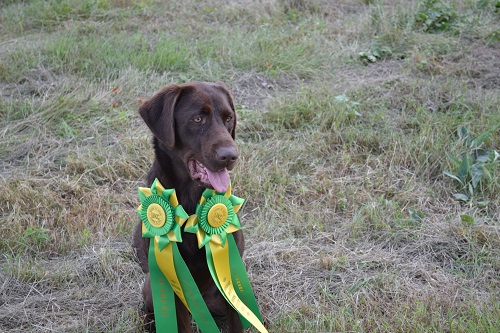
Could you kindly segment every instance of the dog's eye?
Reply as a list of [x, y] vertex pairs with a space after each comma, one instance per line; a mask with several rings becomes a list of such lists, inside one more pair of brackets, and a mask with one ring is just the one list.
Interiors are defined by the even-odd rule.
[[225, 120], [226, 123], [228, 123], [232, 121], [233, 117], [231, 116], [227, 116]]
[[197, 123], [201, 123], [203, 119], [202, 118], [201, 116], [196, 116], [198, 117], [193, 118], [193, 121]]

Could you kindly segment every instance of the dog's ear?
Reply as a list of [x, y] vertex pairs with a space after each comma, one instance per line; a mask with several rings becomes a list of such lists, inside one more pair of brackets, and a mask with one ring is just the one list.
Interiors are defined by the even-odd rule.
[[231, 107], [234, 112], [235, 116], [234, 117], [234, 124], [233, 128], [231, 132], [231, 137], [232, 135], [233, 141], [236, 137], [237, 117], [237, 116], [233, 100], [232, 94], [226, 89], [228, 96], [229, 102]]
[[229, 102], [231, 108], [235, 114], [234, 121], [234, 125], [232, 130], [231, 133], [232, 138], [235, 139], [236, 137], [237, 117], [232, 94], [230, 92], [224, 83], [220, 82], [215, 83], [221, 91], [222, 90], [226, 96]]
[[169, 149], [173, 148], [175, 144], [174, 110], [180, 95], [181, 89], [178, 85], [173, 84], [164, 88], [158, 92], [152, 97], [144, 102], [142, 104], [139, 108], [139, 114], [155, 136]]

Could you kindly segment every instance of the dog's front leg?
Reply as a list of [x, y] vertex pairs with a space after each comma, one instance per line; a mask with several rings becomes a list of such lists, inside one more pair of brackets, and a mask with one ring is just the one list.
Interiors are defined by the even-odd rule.
[[191, 316], [189, 312], [185, 306], [180, 299], [176, 296], [175, 295], [176, 312], [177, 316], [178, 332], [181, 333], [192, 333], [191, 318]]
[[226, 302], [226, 305], [228, 317], [228, 332], [231, 333], [241, 333], [243, 332], [243, 328], [238, 314], [234, 308]]
[[149, 273], [148, 273], [145, 280], [142, 288], [142, 292], [144, 304], [144, 328], [147, 332], [152, 333], [156, 333], [154, 318], [154, 311], [152, 293]]

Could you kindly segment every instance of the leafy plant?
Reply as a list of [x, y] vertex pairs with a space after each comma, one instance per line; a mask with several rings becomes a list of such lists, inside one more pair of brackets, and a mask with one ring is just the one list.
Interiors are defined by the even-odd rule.
[[46, 244], [52, 240], [49, 234], [50, 230], [46, 228], [40, 227], [28, 227], [23, 233], [19, 241], [23, 248], [27, 250], [33, 250], [37, 248]]
[[372, 63], [376, 62], [376, 61], [392, 55], [392, 50], [387, 46], [381, 45], [381, 43], [376, 39], [372, 44], [369, 50], [360, 52], [358, 54], [359, 59], [365, 64]]
[[337, 103], [345, 105], [348, 111], [348, 118], [350, 119], [356, 117], [360, 117], [361, 115], [362, 114], [358, 112], [358, 109], [360, 104], [361, 103], [350, 100], [345, 94], [343, 94], [334, 97], [334, 101]]
[[496, 127], [488, 130], [479, 135], [475, 138], [472, 138], [469, 131], [465, 127], [459, 126], [458, 131], [459, 140], [463, 144], [464, 150], [459, 157], [448, 155], [452, 163], [455, 170], [454, 172], [446, 171], [443, 173], [458, 182], [461, 192], [452, 195], [459, 200], [466, 202], [474, 202], [480, 206], [485, 206], [489, 203], [485, 198], [488, 187], [495, 181], [494, 174], [500, 164], [500, 154], [495, 150], [486, 148], [485, 140], [495, 132]]
[[[491, 46], [500, 42], [500, 29], [496, 29], [498, 30], [493, 31], [486, 36], [486, 42], [488, 46]], [[500, 13], [500, 8], [498, 10]]]
[[420, 3], [419, 10], [415, 18], [416, 22], [422, 26], [424, 31], [429, 32], [433, 32], [445, 30], [449, 25], [457, 16], [456, 12], [447, 4], [440, 0], [425, 0]]
[[426, 217], [424, 213], [422, 211], [411, 208], [408, 209], [410, 210], [408, 210], [410, 218], [415, 222], [419, 222]]

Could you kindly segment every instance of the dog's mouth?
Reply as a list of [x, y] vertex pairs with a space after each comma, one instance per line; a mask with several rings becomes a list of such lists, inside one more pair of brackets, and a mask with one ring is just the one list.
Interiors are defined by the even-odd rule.
[[210, 170], [197, 160], [191, 159], [188, 163], [190, 174], [192, 179], [200, 181], [204, 185], [212, 188], [218, 192], [222, 193], [227, 191], [229, 187], [230, 180], [229, 171], [225, 168], [215, 172]]

